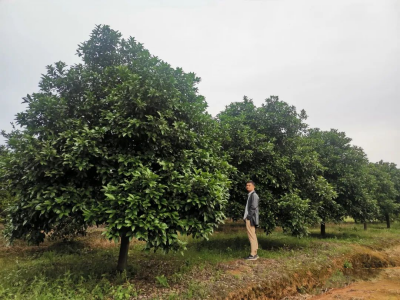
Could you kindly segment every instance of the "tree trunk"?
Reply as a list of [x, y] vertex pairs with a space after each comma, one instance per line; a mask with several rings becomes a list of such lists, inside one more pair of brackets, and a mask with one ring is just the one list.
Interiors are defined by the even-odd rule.
[[364, 230], [367, 230], [367, 224], [368, 223], [364, 222]]
[[321, 225], [321, 236], [325, 237], [324, 236], [326, 235], [325, 226], [325, 222], [322, 222]]
[[128, 237], [124, 235], [121, 238], [121, 242], [119, 256], [118, 262], [117, 269], [118, 272], [122, 272], [126, 269], [127, 265], [128, 254], [129, 246], [129, 237]]
[[390, 219], [389, 214], [387, 214], [385, 215], [387, 226], [387, 228], [390, 228]]

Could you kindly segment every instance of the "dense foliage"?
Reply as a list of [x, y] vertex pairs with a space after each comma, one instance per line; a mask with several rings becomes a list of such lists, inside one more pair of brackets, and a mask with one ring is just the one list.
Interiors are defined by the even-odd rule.
[[7, 181], [3, 179], [1, 179], [2, 177], [2, 173], [4, 172], [4, 168], [2, 168], [7, 157], [10, 153], [9, 152], [4, 145], [0, 145], [0, 222], [2, 222], [5, 220], [7, 213], [7, 209], [13, 201], [13, 198], [8, 188], [7, 187]]
[[77, 53], [83, 59], [83, 63], [68, 67], [62, 62], [49, 66], [40, 83], [40, 91], [24, 98], [28, 108], [16, 116], [16, 121], [24, 130], [7, 135], [8, 146], [13, 153], [6, 162], [4, 178], [10, 181], [10, 188], [18, 199], [10, 214], [8, 231], [9, 239], [23, 238], [32, 243], [42, 242], [46, 234], [73, 222], [77, 228], [95, 224], [106, 224], [106, 236], [111, 239], [122, 239], [121, 255], [126, 262], [127, 240], [133, 237], [146, 241], [148, 248], [177, 250], [182, 248], [182, 243], [178, 238], [178, 233], [206, 238], [225, 218], [223, 210], [228, 198], [228, 174], [231, 168], [221, 153], [219, 145], [211, 136], [216, 127], [211, 118], [205, 111], [207, 105], [204, 98], [198, 94], [196, 86], [200, 79], [193, 74], [175, 69], [151, 54], [132, 38], [126, 40], [121, 38], [121, 34], [105, 26], [97, 26], [93, 31], [89, 40], [80, 45]]

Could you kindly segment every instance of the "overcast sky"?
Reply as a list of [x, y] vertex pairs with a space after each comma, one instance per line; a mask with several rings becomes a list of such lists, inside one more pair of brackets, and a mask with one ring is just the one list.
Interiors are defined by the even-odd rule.
[[207, 98], [210, 113], [215, 115], [231, 102], [240, 101], [246, 94], [259, 106], [269, 95], [277, 95], [283, 100], [307, 112], [310, 126], [328, 130], [336, 127], [353, 139], [353, 143], [363, 148], [371, 161], [384, 160], [400, 164], [400, 23], [400, 0], [245, 0], [241, 1], [181, 0], [162, 1], [148, 0], [67, 0], [0, 0], [0, 129], [10, 130], [14, 115], [24, 109], [21, 98], [27, 94], [37, 91], [40, 75], [45, 72], [45, 66], [61, 60], [69, 64], [79, 62], [79, 58], [75, 55], [78, 44], [88, 39], [90, 33], [96, 24], [107, 24], [122, 33], [124, 37], [133, 36], [154, 54], [176, 67], [181, 67], [188, 72], [194, 72], [202, 78], [199, 92]]

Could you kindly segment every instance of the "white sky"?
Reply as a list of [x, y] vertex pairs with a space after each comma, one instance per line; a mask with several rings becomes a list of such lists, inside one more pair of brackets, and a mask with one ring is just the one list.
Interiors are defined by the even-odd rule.
[[22, 96], [39, 90], [37, 85], [46, 65], [60, 60], [70, 64], [80, 61], [75, 54], [78, 44], [88, 39], [95, 24], [106, 24], [119, 31], [126, 37], [133, 36], [154, 54], [176, 67], [181, 67], [188, 72], [194, 72], [202, 78], [200, 93], [205, 96], [209, 105], [209, 112], [215, 115], [231, 102], [240, 101], [244, 95], [250, 96], [258, 106], [270, 95], [278, 95], [280, 99], [308, 112], [310, 126], [328, 130], [335, 127], [353, 138], [353, 143], [365, 149], [371, 161], [384, 160], [400, 164], [400, 49], [400, 0], [242, 0], [185, 0], [158, 1], [152, 0], [135, 1], [131, 0], [0, 0], [0, 129], [10, 130], [14, 115], [25, 108], [21, 105]]

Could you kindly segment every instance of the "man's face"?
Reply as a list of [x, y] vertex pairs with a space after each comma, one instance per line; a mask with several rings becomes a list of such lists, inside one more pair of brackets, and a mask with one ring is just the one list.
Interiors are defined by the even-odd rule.
[[252, 192], [254, 189], [254, 185], [251, 183], [247, 183], [246, 185], [246, 189], [248, 192]]

